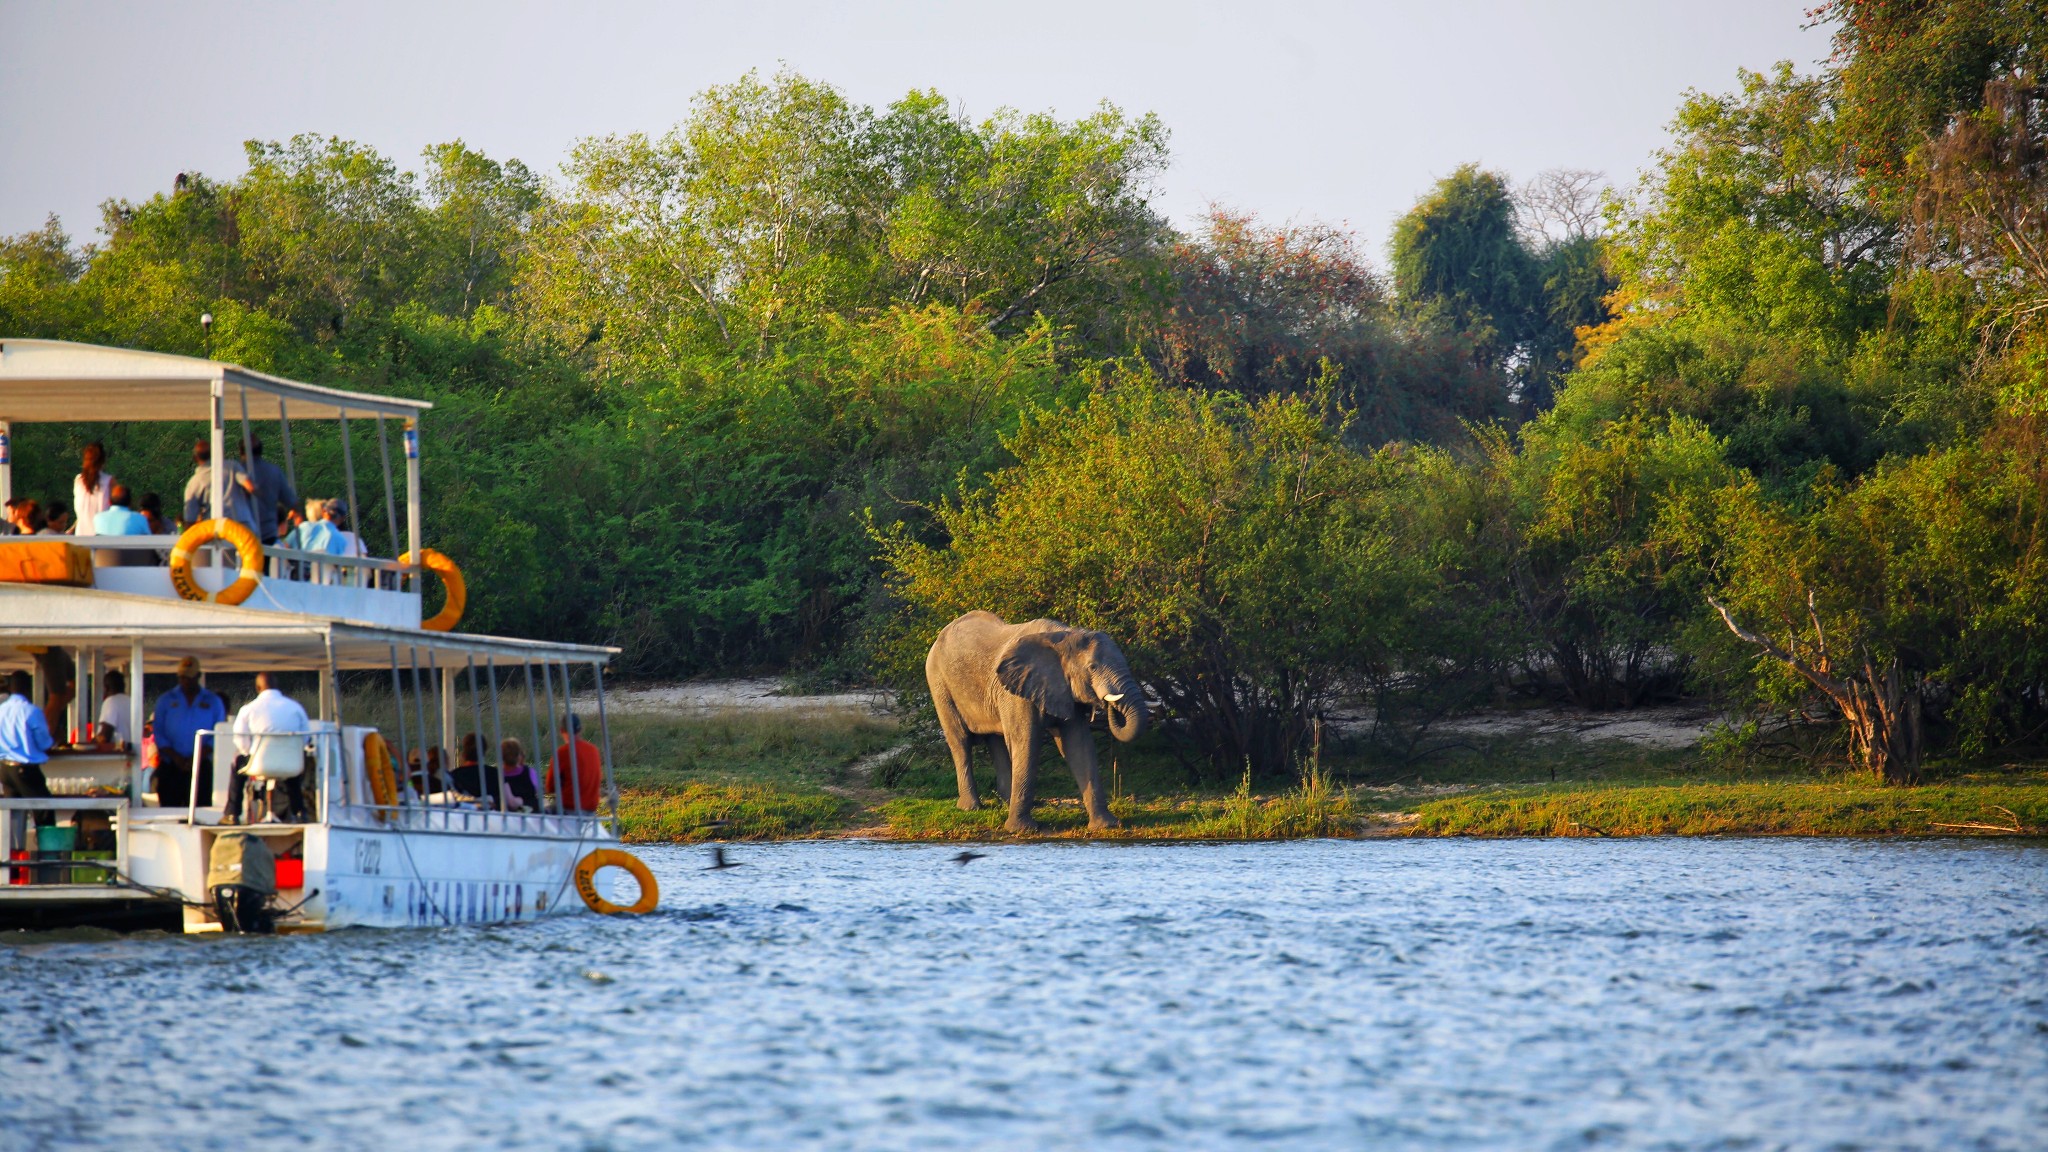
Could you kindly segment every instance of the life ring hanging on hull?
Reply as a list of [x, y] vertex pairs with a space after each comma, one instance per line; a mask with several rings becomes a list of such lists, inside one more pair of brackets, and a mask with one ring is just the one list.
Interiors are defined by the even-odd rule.
[[[598, 849], [589, 853], [578, 862], [574, 874], [575, 885], [580, 896], [592, 911], [605, 915], [630, 914], [640, 915], [653, 911], [658, 903], [658, 888], [652, 873], [643, 862], [629, 853], [615, 849]], [[594, 876], [605, 867], [619, 867], [630, 873], [638, 883], [640, 891], [638, 900], [630, 906], [620, 905], [607, 900], [598, 892]]]

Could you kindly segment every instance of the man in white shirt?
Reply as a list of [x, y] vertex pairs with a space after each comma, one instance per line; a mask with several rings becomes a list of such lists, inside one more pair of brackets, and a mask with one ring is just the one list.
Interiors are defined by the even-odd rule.
[[106, 677], [106, 688], [108, 693], [101, 706], [93, 739], [102, 746], [127, 747], [132, 745], [133, 739], [130, 729], [130, 698], [126, 692], [124, 675], [118, 671], [109, 671]]
[[[239, 777], [256, 745], [255, 737], [275, 733], [305, 733], [310, 730], [311, 722], [304, 708], [275, 687], [275, 673], [259, 672], [255, 679], [258, 695], [239, 710], [232, 725], [238, 753], [235, 766]], [[302, 774], [283, 779], [282, 784], [287, 798], [286, 815], [295, 819], [304, 816]], [[242, 812], [244, 787], [232, 787], [222, 818], [223, 823], [238, 823]]]

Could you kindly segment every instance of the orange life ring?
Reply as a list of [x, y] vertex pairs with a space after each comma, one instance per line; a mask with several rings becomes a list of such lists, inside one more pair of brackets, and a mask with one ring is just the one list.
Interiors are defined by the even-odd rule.
[[374, 804], [384, 807], [394, 806], [399, 801], [394, 761], [389, 745], [376, 731], [365, 733], [363, 748], [365, 771]]
[[[576, 866], [574, 876], [575, 884], [581, 898], [592, 911], [605, 915], [629, 914], [640, 915], [653, 911], [658, 904], [658, 887], [650, 869], [636, 857], [618, 849], [598, 849], [584, 856]], [[597, 890], [594, 877], [604, 867], [619, 867], [630, 873], [638, 881], [640, 892], [638, 900], [630, 906], [618, 905], [602, 897]]]
[[[437, 574], [443, 583], [446, 594], [446, 600], [442, 611], [421, 623], [422, 630], [450, 632], [460, 620], [466, 607], [466, 587], [460, 568], [444, 554], [432, 549], [422, 548], [420, 554], [422, 567]], [[408, 552], [399, 557], [400, 565], [411, 562], [412, 553]]]
[[[222, 518], [197, 522], [181, 535], [171, 550], [169, 569], [173, 586], [181, 597], [186, 600], [234, 605], [245, 602], [258, 587], [263, 561], [260, 541], [248, 527], [236, 521]], [[234, 547], [238, 554], [241, 576], [217, 593], [208, 592], [197, 583], [192, 573], [192, 558], [199, 548], [218, 539]]]

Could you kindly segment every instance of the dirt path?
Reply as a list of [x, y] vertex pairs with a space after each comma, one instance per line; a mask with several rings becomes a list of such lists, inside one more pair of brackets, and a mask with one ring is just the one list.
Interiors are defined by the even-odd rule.
[[822, 713], [852, 711], [875, 714], [885, 711], [890, 701], [887, 692], [879, 689], [814, 695], [785, 695], [781, 682], [772, 678], [629, 684], [607, 692], [607, 704], [621, 713], [693, 715], [732, 711], [778, 713]]

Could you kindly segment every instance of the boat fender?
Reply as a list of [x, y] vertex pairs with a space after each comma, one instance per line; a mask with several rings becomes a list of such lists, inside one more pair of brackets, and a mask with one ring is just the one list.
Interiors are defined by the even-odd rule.
[[388, 807], [398, 804], [398, 793], [394, 761], [389, 745], [379, 733], [373, 731], [365, 734], [363, 746], [364, 765], [373, 803], [381, 807]]
[[[460, 568], [448, 557], [439, 551], [422, 548], [420, 552], [420, 563], [423, 568], [440, 576], [446, 593], [446, 601], [441, 611], [421, 624], [423, 630], [444, 632], [452, 631], [463, 615], [466, 605], [466, 587]], [[399, 557], [399, 564], [411, 563], [412, 553], [407, 552]]]
[[[236, 521], [222, 518], [197, 522], [181, 535], [170, 552], [169, 572], [175, 589], [182, 599], [237, 606], [247, 600], [257, 589], [263, 565], [261, 543], [248, 527]], [[201, 546], [217, 540], [229, 543], [238, 553], [241, 576], [217, 593], [209, 592], [200, 586], [192, 574], [192, 558]]]
[[[640, 915], [653, 911], [658, 904], [658, 889], [654, 876], [644, 863], [629, 853], [614, 849], [597, 849], [584, 856], [577, 864], [574, 875], [575, 885], [584, 902], [593, 911], [604, 915], [631, 914]], [[595, 883], [595, 875], [604, 867], [620, 867], [633, 875], [639, 885], [640, 893], [638, 900], [629, 907], [616, 904], [600, 896]]]

